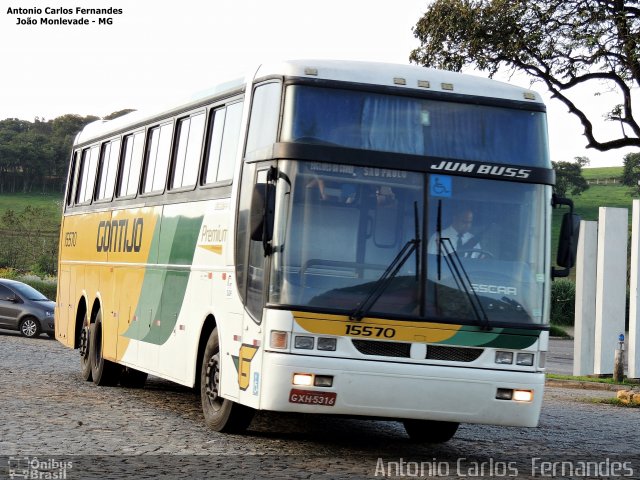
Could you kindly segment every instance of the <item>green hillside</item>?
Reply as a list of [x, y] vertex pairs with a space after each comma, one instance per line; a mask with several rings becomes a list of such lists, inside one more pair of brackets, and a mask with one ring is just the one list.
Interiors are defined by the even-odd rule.
[[0, 219], [7, 210], [11, 209], [17, 212], [21, 211], [28, 206], [43, 208], [53, 216], [60, 217], [61, 213], [62, 195], [44, 194], [6, 194], [0, 195]]
[[614, 166], [612, 167], [584, 168], [582, 170], [584, 178], [589, 181], [589, 180], [602, 179], [621, 177], [623, 172], [623, 166]]

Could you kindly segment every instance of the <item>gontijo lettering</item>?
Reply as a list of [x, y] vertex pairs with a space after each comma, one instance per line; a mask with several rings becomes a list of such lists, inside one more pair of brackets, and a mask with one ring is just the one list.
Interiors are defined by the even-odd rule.
[[128, 219], [124, 219], [107, 221], [101, 221], [98, 226], [96, 247], [98, 252], [139, 252], [141, 247], [143, 234], [143, 218], [133, 218], [132, 220]]

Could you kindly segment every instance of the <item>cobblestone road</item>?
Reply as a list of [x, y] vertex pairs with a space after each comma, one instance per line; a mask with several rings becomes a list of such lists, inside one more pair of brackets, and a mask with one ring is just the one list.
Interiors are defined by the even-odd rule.
[[[518, 478], [528, 478], [532, 457], [540, 457], [546, 462], [568, 459], [573, 461], [630, 462], [634, 478], [640, 478], [640, 409], [621, 408], [587, 401], [594, 398], [613, 397], [616, 392], [547, 388], [540, 427], [533, 429], [462, 425], [454, 439], [445, 445], [431, 446], [411, 444], [399, 423], [324, 417], [307, 417], [259, 412], [246, 435], [239, 436], [219, 434], [204, 427], [198, 396], [191, 390], [151, 377], [143, 390], [99, 387], [80, 379], [78, 353], [46, 338], [28, 339], [0, 330], [0, 478], [26, 478], [17, 475], [27, 467], [49, 475], [65, 473], [66, 478], [128, 478], [135, 473], [137, 478], [364, 478], [390, 474], [411, 477], [438, 473], [439, 478], [454, 478], [476, 472], [467, 469], [485, 465], [485, 476], [514, 473], [508, 461], [522, 460]], [[63, 469], [60, 462], [72, 462]]]

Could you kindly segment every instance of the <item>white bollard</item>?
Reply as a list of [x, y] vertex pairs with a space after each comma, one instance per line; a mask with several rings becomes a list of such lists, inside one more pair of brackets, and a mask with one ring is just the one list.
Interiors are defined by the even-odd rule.
[[574, 351], [573, 375], [580, 376], [594, 374], [595, 331], [596, 268], [598, 229], [598, 223], [594, 221], [581, 221], [576, 261], [576, 291], [575, 296]]
[[614, 367], [614, 353], [617, 346], [618, 336], [624, 329], [626, 298], [628, 221], [628, 209], [607, 207], [599, 207], [597, 274], [594, 375], [612, 375]]
[[640, 378], [640, 345], [637, 344], [640, 340], [640, 318], [640, 293], [638, 284], [640, 272], [640, 200], [633, 200], [632, 221], [631, 256], [630, 269], [630, 294], [629, 317], [628, 354], [628, 378]]

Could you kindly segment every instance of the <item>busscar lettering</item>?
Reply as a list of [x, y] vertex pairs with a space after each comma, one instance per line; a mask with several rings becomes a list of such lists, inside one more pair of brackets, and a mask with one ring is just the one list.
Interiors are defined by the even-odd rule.
[[142, 243], [144, 221], [143, 218], [135, 218], [130, 221], [130, 219], [125, 219], [106, 221], [101, 221], [98, 226], [96, 245], [97, 252], [127, 253], [140, 251]]
[[440, 171], [466, 173], [474, 173], [479, 175], [495, 177], [516, 178], [525, 179], [530, 177], [532, 171], [529, 169], [518, 168], [487, 164], [478, 164], [443, 160], [438, 164], [432, 164], [430, 168], [433, 170]]

